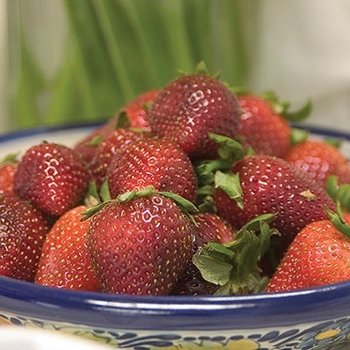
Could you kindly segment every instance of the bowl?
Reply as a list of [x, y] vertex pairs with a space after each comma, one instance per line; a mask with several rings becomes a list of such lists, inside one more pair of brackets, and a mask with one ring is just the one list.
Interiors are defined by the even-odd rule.
[[[350, 349], [350, 281], [321, 287], [282, 293], [216, 297], [217, 296], [134, 296], [72, 291], [45, 287], [0, 276], [0, 324], [5, 324], [52, 330], [73, 334], [105, 343], [121, 349], [145, 350], [150, 349], [196, 349], [203, 348], [241, 350], [266, 349], [290, 350], [295, 349]], [[27, 147], [42, 140], [57, 141], [71, 146], [95, 128], [96, 124], [86, 124], [28, 130], [0, 136], [0, 158], [10, 152], [24, 151]], [[344, 139], [343, 151], [350, 156], [350, 134], [310, 127], [309, 130], [315, 138], [328, 137]]]

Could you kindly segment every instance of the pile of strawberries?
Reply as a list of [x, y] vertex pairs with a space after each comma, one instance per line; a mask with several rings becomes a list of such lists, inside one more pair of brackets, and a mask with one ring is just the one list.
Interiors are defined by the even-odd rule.
[[0, 274], [6, 276], [47, 286], [79, 290], [146, 295], [177, 295], [234, 294], [285, 291], [350, 280], [350, 191], [350, 165], [336, 144], [314, 139], [301, 129], [294, 129], [289, 121], [299, 122], [311, 112], [310, 102], [296, 112], [291, 112], [289, 104], [278, 100], [271, 92], [259, 94], [231, 88], [217, 77], [209, 75], [204, 66], [200, 65], [195, 73], [181, 75], [159, 90], [147, 91], [128, 103], [114, 116], [72, 147], [50, 142], [41, 142], [27, 149], [20, 158], [9, 157], [0, 164]]

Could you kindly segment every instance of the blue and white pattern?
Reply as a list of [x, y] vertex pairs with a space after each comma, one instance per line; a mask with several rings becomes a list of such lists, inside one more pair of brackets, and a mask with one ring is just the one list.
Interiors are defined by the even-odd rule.
[[35, 327], [51, 330], [56, 330], [112, 345], [119, 349], [148, 350], [160, 349], [171, 350], [197, 349], [248, 350], [287, 350], [298, 349], [305, 350], [309, 349], [322, 350], [343, 350], [350, 349], [350, 318], [342, 318], [337, 320], [283, 329], [268, 329], [264, 332], [256, 331], [239, 330], [232, 332], [227, 331], [207, 332], [191, 332], [197, 335], [191, 335], [189, 331], [185, 332], [166, 332], [124, 331], [91, 329], [87, 327], [68, 324], [52, 324], [42, 320], [25, 318], [20, 316], [0, 313], [0, 324], [10, 324], [18, 326]]

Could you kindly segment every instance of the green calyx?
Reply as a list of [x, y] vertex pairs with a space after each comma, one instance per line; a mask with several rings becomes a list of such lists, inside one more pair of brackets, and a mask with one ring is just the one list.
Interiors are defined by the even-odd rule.
[[295, 145], [305, 141], [308, 139], [309, 133], [307, 130], [300, 128], [293, 127], [291, 130], [290, 143], [291, 145]]
[[269, 223], [275, 219], [275, 214], [263, 214], [250, 221], [237, 232], [233, 241], [223, 244], [215, 243], [211, 242], [199, 249], [193, 257], [193, 263], [199, 270], [203, 278], [209, 282], [218, 285], [217, 295], [238, 294], [255, 293], [263, 291], [268, 281], [268, 277], [262, 276], [258, 263], [268, 250], [270, 246], [270, 239], [272, 235], [280, 234], [277, 230], [270, 228]]
[[225, 192], [231, 199], [235, 200], [235, 201], [240, 209], [243, 209], [243, 193], [240, 182], [239, 174], [233, 173], [232, 172], [224, 173], [220, 171], [217, 171], [215, 175], [215, 188], [219, 188]]
[[176, 203], [180, 207], [182, 211], [192, 219], [191, 213], [192, 214], [200, 212], [197, 207], [190, 201], [186, 199], [181, 196], [169, 191], [158, 191], [152, 186], [148, 186], [140, 190], [136, 190], [128, 191], [120, 195], [114, 199], [111, 198], [108, 187], [107, 182], [102, 184], [100, 193], [99, 194], [95, 186], [97, 185], [91, 184], [88, 194], [87, 198], [90, 198], [91, 203], [94, 203], [86, 211], [82, 213], [82, 220], [85, 220], [95, 214], [105, 206], [109, 203], [113, 202], [126, 203], [131, 201], [136, 198], [148, 197], [152, 195], [158, 194], [170, 199]]
[[350, 239], [350, 226], [345, 220], [342, 213], [341, 207], [339, 202], [337, 202], [337, 208], [336, 212], [331, 211], [328, 207], [325, 207], [325, 210], [329, 218], [336, 229], [342, 233], [348, 238]]
[[243, 159], [246, 154], [240, 141], [221, 135], [210, 132], [209, 137], [217, 142], [219, 146], [218, 152], [219, 158], [211, 160], [205, 160], [195, 163], [194, 167], [198, 180], [197, 203], [201, 211], [215, 211], [212, 198], [214, 195], [215, 188], [219, 187], [229, 194], [230, 197], [238, 200], [242, 193], [240, 186], [238, 175], [236, 177], [231, 171], [232, 165], [237, 161]]
[[291, 122], [300, 122], [304, 120], [311, 114], [312, 110], [312, 100], [310, 99], [307, 100], [304, 105], [297, 110], [293, 111], [290, 111], [290, 102], [286, 101], [280, 101], [275, 92], [269, 90], [265, 92], [260, 95], [265, 100], [270, 102], [275, 112], [276, 113], [283, 116], [287, 120]]
[[336, 210], [335, 212], [326, 207], [325, 206], [325, 210], [329, 218], [333, 224], [335, 228], [341, 232], [349, 238], [350, 238], [350, 226], [344, 219], [343, 215], [343, 211], [350, 212], [350, 184], [346, 184], [338, 185], [338, 179], [336, 175], [332, 175], [328, 177], [326, 184], [326, 191], [336, 204]]
[[205, 62], [204, 61], [200, 61], [196, 66], [194, 70], [194, 72], [189, 73], [189, 72], [182, 70], [178, 70], [179, 75], [182, 76], [193, 74], [203, 75], [207, 75], [212, 77], [215, 79], [220, 79], [221, 73], [222, 72], [218, 72], [214, 74], [211, 74]]
[[4, 158], [0, 160], [0, 165], [10, 164], [12, 163], [16, 163], [18, 162], [18, 158], [19, 154], [17, 153], [9, 153], [11, 154], [7, 154]]
[[350, 212], [350, 184], [344, 184], [338, 185], [338, 181], [337, 176], [333, 175], [332, 175], [327, 178], [326, 186], [326, 190], [329, 195], [333, 200], [336, 204], [337, 202], [341, 209], [341, 210], [345, 211]]

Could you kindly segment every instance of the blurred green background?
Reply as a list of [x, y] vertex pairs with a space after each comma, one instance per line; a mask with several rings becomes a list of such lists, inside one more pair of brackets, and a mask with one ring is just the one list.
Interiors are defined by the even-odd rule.
[[22, 129], [44, 124], [49, 125], [75, 121], [93, 121], [113, 114], [127, 101], [146, 90], [162, 87], [177, 75], [179, 69], [191, 72], [199, 61], [204, 60], [211, 72], [221, 71], [221, 78], [233, 85], [243, 85], [250, 68], [248, 54], [249, 41], [253, 36], [254, 13], [258, 4], [248, 0], [7, 0], [10, 39], [8, 79], [10, 83], [8, 108], [10, 129]]
[[70, 122], [93, 121], [113, 115], [129, 100], [145, 90], [160, 88], [177, 76], [179, 70], [192, 71], [199, 61], [204, 60], [212, 73], [220, 71], [222, 79], [232, 85], [243, 85], [258, 93], [272, 88], [283, 100], [289, 100], [294, 108], [298, 108], [310, 97], [313, 101], [313, 111], [307, 123], [334, 129], [350, 130], [350, 0], [98, 0], [0, 0], [0, 20], [0, 125], [0, 133], [42, 125], [54, 125]]

